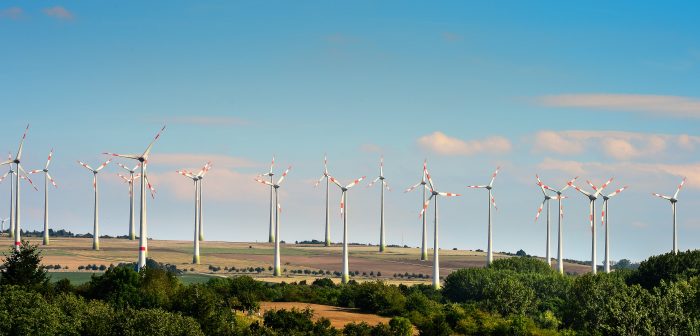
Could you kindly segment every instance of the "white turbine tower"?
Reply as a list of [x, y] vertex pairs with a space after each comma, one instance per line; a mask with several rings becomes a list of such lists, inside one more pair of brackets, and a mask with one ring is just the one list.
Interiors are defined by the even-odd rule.
[[129, 186], [130, 203], [129, 220], [129, 239], [134, 241], [136, 236], [135, 231], [134, 192], [134, 181], [141, 176], [135, 172], [140, 167], [140, 163], [135, 166], [134, 168], [130, 168], [118, 162], [118, 166], [124, 169], [130, 173], [128, 177], [118, 174]]
[[[14, 238], [14, 177], [15, 171], [10, 164], [10, 170], [0, 177], [0, 183], [10, 174], [10, 180], [9, 178], [10, 184], [10, 216], [9, 218], [10, 222], [10, 226], [8, 229], [9, 233], [9, 237]], [[8, 154], [8, 160], [12, 160], [11, 154]]]
[[347, 217], [348, 213], [347, 206], [347, 194], [348, 190], [361, 182], [365, 177], [365, 176], [355, 180], [351, 183], [345, 186], [341, 185], [338, 180], [331, 176], [328, 179], [341, 189], [341, 198], [340, 207], [341, 215], [343, 219], [343, 260], [342, 283], [348, 283], [349, 279], [349, 263], [348, 256], [349, 252], [348, 247], [348, 226]]
[[653, 195], [664, 199], [670, 201], [673, 215], [672, 219], [673, 219], [672, 223], [673, 227], [673, 253], [676, 254], [678, 253], [677, 235], [676, 214], [676, 204], [678, 200], [677, 198], [679, 193], [683, 186], [686, 181], [685, 176], [677, 188], [677, 190], [672, 197], [659, 194], [655, 193]]
[[[270, 186], [270, 191], [269, 216], [269, 237], [268, 242], [272, 244], [275, 240], [275, 233], [273, 213], [276, 213], [275, 209], [276, 207], [273, 199], [274, 195], [274, 187]], [[265, 176], [269, 177], [269, 182], [271, 185], [274, 184], [273, 177], [274, 176], [273, 169], [275, 161], [274, 155], [273, 155], [270, 166], [269, 173], [259, 174], [259, 176]]]
[[43, 241], [43, 245], [49, 245], [49, 237], [48, 204], [48, 182], [50, 181], [53, 186], [57, 188], [57, 185], [54, 180], [49, 173], [48, 169], [53, 156], [53, 150], [52, 148], [48, 156], [47, 162], [44, 169], [40, 170], [33, 170], [28, 173], [31, 174], [43, 172], [45, 177], [44, 182], [44, 224]]
[[557, 196], [559, 210], [558, 227], [558, 254], [557, 258], [558, 262], [558, 271], [562, 274], [564, 273], [563, 262], [563, 228], [562, 224], [563, 218], [563, 212], [562, 199], [567, 198], [562, 195], [565, 190], [569, 188], [578, 177], [576, 177], [569, 181], [562, 189], [556, 190], [542, 183], [538, 176], [536, 175], [538, 181], [538, 185], [545, 189], [555, 192]]
[[93, 250], [100, 250], [99, 243], [99, 198], [97, 178], [97, 174], [105, 167], [110, 163], [111, 159], [109, 159], [101, 165], [98, 168], [94, 169], [85, 163], [78, 161], [79, 164], [87, 169], [93, 173], [94, 204], [94, 216], [93, 239]]
[[193, 249], [193, 264], [200, 264], [200, 247], [201, 213], [200, 215], [201, 207], [201, 189], [200, 185], [202, 178], [211, 167], [211, 163], [207, 162], [197, 175], [190, 171], [182, 170], [175, 171], [178, 173], [193, 180], [194, 184], [195, 196], [194, 232]]
[[487, 253], [487, 266], [491, 264], [493, 260], [492, 233], [492, 228], [491, 207], [493, 204], [494, 209], [498, 209], [495, 202], [495, 199], [492, 193], [493, 185], [495, 179], [498, 173], [499, 173], [500, 167], [498, 167], [492, 175], [492, 179], [488, 185], [476, 185], [468, 186], [468, 188], [482, 188], [488, 190], [488, 216]]
[[[551, 242], [550, 209], [550, 200], [558, 200], [560, 203], [562, 198], [567, 198], [559, 193], [555, 196], [551, 196], [547, 194], [546, 190], [548, 190], [545, 185], [542, 184], [538, 176], [536, 175], [538, 182], [537, 184], [540, 188], [543, 194], [544, 199], [539, 208], [538, 209], [535, 219], [535, 223], [537, 221], [542, 211], [545, 204], [545, 202], [547, 207], [546, 212], [546, 231], [546, 259], [549, 266], [551, 266], [551, 250], [550, 248]], [[560, 218], [561, 216], [561, 203], [560, 205]]]
[[199, 210], [198, 212], [199, 238], [198, 236], [199, 241], [204, 241], [203, 226], [203, 220], [202, 199], [203, 199], [202, 195], [202, 191], [203, 179], [206, 174], [211, 168], [211, 162], [207, 162], [203, 168], [197, 173], [198, 183], [197, 182], [198, 188], [198, 206]]
[[20, 232], [21, 234], [20, 198], [20, 178], [27, 180], [35, 190], [37, 190], [33, 183], [24, 170], [21, 165], [21, 160], [23, 145], [28, 131], [29, 125], [27, 125], [19, 145], [18, 151], [14, 158], [10, 156], [7, 161], [0, 163], [0, 166], [8, 164], [10, 165], [15, 164], [14, 174], [15, 182], [14, 184], [15, 188], [14, 217], [14, 225], [13, 229], [14, 233], [14, 245], [16, 250], [19, 250], [21, 243], [21, 239]]
[[450, 197], [462, 196], [459, 194], [436, 191], [429, 172], [425, 168], [424, 173], [428, 181], [429, 187], [431, 194], [428, 200], [424, 204], [419, 216], [423, 216], [427, 209], [431, 200], [433, 200], [434, 214], [434, 248], [433, 255], [434, 253], [433, 268], [433, 289], [439, 289], [441, 285], [440, 283], [439, 258], [439, 228], [438, 205], [437, 201], [439, 196]]
[[369, 183], [368, 187], [373, 186], [378, 180], [381, 184], [380, 205], [380, 231], [379, 248], [379, 252], [384, 252], [386, 247], [385, 238], [385, 225], [384, 218], [385, 220], [384, 211], [384, 190], [391, 191], [387, 183], [383, 173], [383, 155], [380, 159], [379, 176]]
[[159, 138], [162, 133], [165, 129], [164, 125], [142, 154], [126, 154], [104, 153], [104, 154], [113, 156], [126, 158], [136, 160], [141, 163], [141, 169], [140, 173], [141, 177], [140, 213], [140, 224], [139, 247], [139, 256], [137, 266], [138, 270], [145, 266], [147, 254], [147, 226], [146, 199], [145, 195], [146, 183], [153, 194], [153, 189], [148, 181], [146, 172], [147, 170], [147, 164], [151, 149], [154, 144]]
[[597, 273], [597, 256], [596, 258], [597, 250], [596, 237], [595, 214], [595, 202], [602, 191], [606, 187], [612, 182], [613, 178], [611, 178], [599, 188], [594, 185], [589, 181], [586, 182], [592, 187], [593, 191], [592, 193], [587, 192], [574, 185], [572, 181], [568, 184], [571, 186], [589, 199], [589, 218], [591, 229], [592, 238], [591, 253], [592, 257], [591, 258], [592, 273], [595, 274]]
[[[420, 259], [424, 261], [428, 259], [427, 235], [427, 231], [426, 216], [421, 216], [422, 220], [422, 233], [421, 254]], [[405, 193], [409, 192], [415, 189], [420, 186], [422, 186], [421, 190], [423, 196], [421, 205], [426, 202], [426, 192], [427, 188], [424, 186], [427, 184], [426, 180], [427, 160], [425, 160], [423, 166], [423, 172], [422, 177], [420, 182], [406, 189]]]
[[319, 185], [323, 179], [326, 179], [325, 208], [325, 232], [324, 245], [327, 247], [331, 245], [330, 232], [330, 228], [329, 205], [329, 174], [327, 166], [327, 158], [324, 154], [324, 169], [323, 174], [319, 180], [315, 184], [315, 188]]
[[628, 188], [628, 186], [625, 186], [616, 190], [612, 193], [608, 195], [603, 195], [603, 200], [601, 220], [601, 224], [605, 226], [605, 258], [604, 267], [605, 273], [610, 273], [610, 264], [609, 241], [609, 234], [608, 211], [608, 203], [609, 199], [615, 196], [620, 193], [624, 190]]
[[11, 218], [0, 218], [0, 234], [3, 233], [4, 233], [4, 226], [5, 222], [6, 222]]
[[274, 183], [258, 178], [254, 179], [259, 182], [272, 187], [274, 191], [274, 201], [276, 205], [275, 218], [275, 230], [274, 241], [275, 245], [274, 268], [274, 276], [281, 276], [280, 246], [279, 217], [281, 210], [281, 206], [279, 202], [279, 194], [278, 189], [292, 167], [290, 165], [285, 171], [277, 182], [278, 183]]

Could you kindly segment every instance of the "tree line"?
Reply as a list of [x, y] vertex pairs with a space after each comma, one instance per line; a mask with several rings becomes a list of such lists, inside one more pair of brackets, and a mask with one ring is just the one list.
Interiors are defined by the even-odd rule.
[[[41, 265], [41, 251], [25, 242], [18, 251], [9, 251], [0, 270], [0, 335], [335, 335], [411, 335], [414, 330], [425, 335], [700, 335], [700, 250], [654, 256], [640, 263], [637, 269], [619, 270], [609, 274], [572, 276], [559, 274], [542, 261], [529, 257], [515, 257], [496, 260], [489, 268], [461, 269], [445, 277], [443, 290], [435, 290], [426, 285], [391, 285], [381, 281], [355, 282], [339, 286], [327, 277], [308, 282], [275, 284], [257, 281], [245, 275], [225, 278], [214, 278], [203, 284], [182, 284], [172, 271], [171, 265], [165, 266], [152, 260], [138, 273], [131, 264], [109, 267], [104, 274], [92, 276], [89, 282], [75, 286], [65, 279], [52, 284]], [[311, 310], [279, 310], [257, 315], [261, 301], [305, 302], [351, 308], [392, 318], [389, 323], [372, 326], [362, 322], [350, 324], [341, 329], [334, 328], [327, 319], [315, 319]]]

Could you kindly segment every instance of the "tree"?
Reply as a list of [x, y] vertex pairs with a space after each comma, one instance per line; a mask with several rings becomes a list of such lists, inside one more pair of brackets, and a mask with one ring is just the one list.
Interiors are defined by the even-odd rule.
[[523, 257], [527, 257], [527, 255], [525, 251], [521, 249], [516, 252], [516, 256]]
[[406, 318], [402, 317], [394, 317], [389, 321], [389, 325], [390, 329], [392, 335], [397, 336], [411, 336], [413, 333], [413, 326], [410, 321]]
[[543, 261], [532, 257], [523, 256], [519, 258], [506, 258], [494, 260], [489, 267], [496, 270], [511, 270], [520, 273], [537, 273], [550, 274], [555, 272], [553, 268]]
[[47, 272], [40, 266], [42, 260], [41, 253], [36, 245], [32, 245], [27, 241], [23, 241], [18, 250], [11, 248], [10, 255], [6, 255], [0, 273], [0, 285], [4, 286], [11, 285], [16, 285], [31, 290], [41, 290], [47, 287], [48, 281]]

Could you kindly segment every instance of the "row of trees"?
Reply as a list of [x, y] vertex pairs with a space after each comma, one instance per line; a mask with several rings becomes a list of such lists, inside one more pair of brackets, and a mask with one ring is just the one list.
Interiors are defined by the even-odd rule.
[[[459, 270], [447, 276], [442, 290], [434, 290], [427, 285], [397, 286], [378, 281], [337, 285], [329, 278], [316, 279], [313, 283], [263, 283], [246, 276], [212, 279], [204, 284], [182, 285], [169, 266], [150, 261], [138, 274], [131, 265], [109, 267], [103, 275], [93, 275], [91, 281], [76, 287], [65, 279], [53, 284], [48, 282], [36, 248], [25, 243], [18, 253], [13, 251], [6, 259], [0, 279], [0, 334], [38, 334], [111, 335], [115, 334], [196, 335], [410, 335], [414, 326], [423, 335], [699, 335], [700, 328], [700, 251], [661, 255], [642, 262], [636, 270], [617, 271], [611, 274], [562, 276], [541, 261], [526, 256], [496, 260], [489, 268]], [[311, 310], [269, 311], [261, 318], [240, 312], [256, 312], [261, 301], [306, 302], [353, 308], [393, 318], [390, 323], [373, 326], [361, 323], [348, 324], [343, 330], [334, 329], [326, 319], [314, 319]]]

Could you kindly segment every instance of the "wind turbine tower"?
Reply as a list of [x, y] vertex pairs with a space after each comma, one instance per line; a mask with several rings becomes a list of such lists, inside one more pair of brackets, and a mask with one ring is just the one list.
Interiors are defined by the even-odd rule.
[[263, 184], [268, 185], [272, 187], [274, 191], [274, 201], [276, 205], [275, 218], [275, 236], [274, 234], [275, 241], [274, 272], [274, 276], [281, 276], [280, 248], [279, 225], [279, 217], [281, 210], [281, 206], [279, 202], [279, 193], [278, 191], [282, 182], [286, 177], [291, 167], [290, 165], [275, 184], [268, 181], [257, 178], [255, 180]]
[[686, 181], [686, 178], [684, 177], [673, 196], [667, 196], [655, 193], [653, 195], [667, 200], [671, 203], [672, 213], [673, 237], [672, 236], [673, 242], [673, 253], [676, 254], [678, 253], [677, 235], [676, 212], [676, 204], [678, 200], [678, 195]]
[[348, 283], [349, 279], [349, 260], [348, 256], [349, 252], [348, 247], [348, 223], [347, 219], [348, 215], [347, 202], [347, 194], [350, 189], [361, 182], [365, 177], [365, 176], [355, 180], [351, 183], [345, 186], [341, 185], [338, 180], [331, 176], [329, 178], [331, 183], [332, 182], [341, 189], [341, 200], [340, 207], [341, 215], [343, 219], [343, 260], [342, 283]]
[[385, 231], [384, 200], [384, 193], [385, 189], [390, 190], [383, 173], [383, 155], [380, 160], [379, 176], [368, 185], [369, 188], [375, 183], [379, 181], [381, 183], [380, 206], [380, 233], [379, 248], [379, 252], [384, 252], [386, 247], [385, 238]]
[[[423, 172], [422, 176], [421, 181], [405, 190], [406, 193], [411, 191], [421, 186], [420, 190], [422, 191], [422, 204], [426, 203], [426, 192], [427, 188], [425, 187], [427, 183], [426, 181], [427, 161], [428, 160], [424, 160], [423, 168]], [[421, 216], [422, 220], [422, 230], [421, 253], [421, 260], [424, 261], [428, 259], [427, 235], [427, 231], [426, 216]]]
[[43, 172], [45, 177], [44, 182], [44, 224], [43, 241], [43, 245], [49, 245], [49, 231], [48, 208], [48, 182], [50, 181], [53, 186], [57, 189], [57, 185], [54, 180], [49, 173], [48, 169], [52, 159], [53, 155], [53, 150], [52, 148], [48, 156], [47, 162], [44, 169], [40, 170], [33, 170], [28, 173], [30, 174]]
[[315, 188], [319, 185], [323, 179], [326, 179], [325, 198], [325, 234], [324, 245], [327, 247], [331, 245], [330, 230], [329, 202], [329, 172], [327, 166], [327, 158], [324, 154], [324, 169], [323, 174], [319, 180], [315, 184]]
[[93, 240], [93, 250], [100, 250], [99, 243], [99, 199], [97, 174], [105, 167], [110, 163], [111, 159], [109, 159], [101, 165], [98, 168], [94, 169], [85, 163], [78, 161], [79, 164], [93, 173], [94, 204], [94, 217]]
[[151, 187], [146, 174], [147, 168], [147, 164], [150, 152], [154, 144], [159, 138], [166, 127], [164, 125], [142, 154], [125, 154], [105, 153], [103, 154], [136, 160], [141, 163], [141, 169], [140, 173], [141, 177], [140, 213], [139, 256], [137, 266], [138, 271], [145, 266], [147, 254], [147, 225], [146, 202], [145, 191], [147, 183], [153, 194], [153, 190]]
[[612, 193], [608, 195], [603, 195], [604, 202], [603, 203], [603, 209], [601, 217], [601, 224], [605, 226], [605, 260], [604, 267], [605, 273], [610, 273], [610, 264], [609, 241], [609, 234], [608, 211], [608, 203], [609, 199], [615, 196], [620, 193], [629, 187], [625, 186], [621, 188], [616, 190]]
[[497, 210], [495, 199], [492, 192], [493, 184], [498, 173], [499, 173], [500, 167], [498, 167], [492, 175], [492, 179], [488, 185], [476, 185], [468, 186], [468, 188], [482, 188], [488, 190], [488, 197], [489, 197], [487, 205], [488, 207], [488, 217], [487, 252], [487, 266], [489, 266], [493, 261], [492, 233], [492, 226], [491, 205], [493, 205], [493, 208]]
[[595, 214], [595, 202], [602, 191], [606, 187], [611, 183], [613, 179], [611, 178], [599, 188], [594, 185], [589, 181], [586, 182], [592, 187], [593, 191], [592, 193], [587, 192], [574, 185], [571, 181], [569, 186], [571, 186], [589, 199], [589, 218], [591, 229], [592, 240], [591, 251], [591, 258], [592, 274], [597, 274], [597, 250], [596, 237]]

